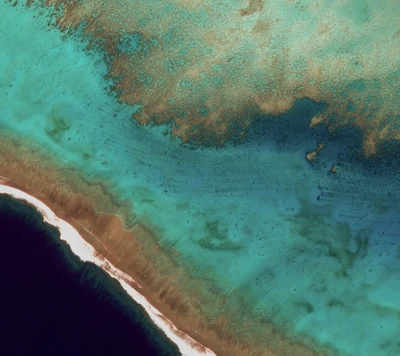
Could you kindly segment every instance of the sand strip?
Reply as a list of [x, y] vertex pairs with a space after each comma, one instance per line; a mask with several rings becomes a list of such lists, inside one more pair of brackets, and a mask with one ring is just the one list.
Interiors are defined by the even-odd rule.
[[116, 268], [81, 237], [77, 230], [65, 221], [57, 217], [53, 211], [41, 201], [18, 189], [5, 185], [8, 179], [4, 177], [0, 177], [0, 193], [7, 194], [17, 199], [26, 201], [33, 206], [43, 215], [44, 221], [56, 227], [60, 230], [60, 238], [66, 242], [70, 247], [74, 254], [78, 256], [82, 261], [92, 262], [101, 268], [114, 278], [117, 279], [125, 291], [131, 296], [133, 300], [144, 308], [152, 320], [167, 336], [172, 341], [177, 345], [182, 354], [190, 356], [215, 355], [211, 350], [197, 342], [188, 335], [178, 329], [160, 312], [148, 302], [146, 298], [136, 291], [129, 283], [139, 286], [131, 277]]

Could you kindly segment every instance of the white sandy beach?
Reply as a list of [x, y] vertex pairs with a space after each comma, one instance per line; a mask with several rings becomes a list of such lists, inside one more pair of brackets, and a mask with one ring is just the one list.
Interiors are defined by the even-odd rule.
[[106, 259], [95, 251], [93, 247], [86, 242], [79, 234], [76, 229], [65, 221], [56, 216], [52, 210], [42, 202], [34, 197], [18, 189], [5, 185], [8, 179], [4, 177], [0, 177], [0, 193], [9, 195], [17, 199], [25, 201], [34, 206], [43, 216], [46, 222], [58, 228], [60, 232], [60, 238], [66, 242], [70, 247], [74, 254], [78, 256], [82, 261], [92, 262], [101, 268], [118, 281], [126, 292], [131, 296], [133, 300], [144, 308], [152, 320], [167, 336], [172, 341], [177, 345], [182, 355], [189, 356], [209, 356], [216, 354], [196, 341], [185, 333], [177, 329], [169, 320], [147, 301], [147, 299], [135, 290], [130, 284], [140, 287], [131, 277], [116, 268]]

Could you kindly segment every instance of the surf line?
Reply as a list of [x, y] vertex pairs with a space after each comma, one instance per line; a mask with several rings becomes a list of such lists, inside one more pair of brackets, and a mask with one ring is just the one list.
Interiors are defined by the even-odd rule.
[[157, 327], [163, 331], [170, 340], [176, 344], [180, 352], [185, 356], [216, 356], [214, 352], [175, 327], [172, 322], [148, 302], [146, 298], [129, 285], [127, 281], [133, 282], [134, 285], [138, 285], [132, 278], [116, 268], [106, 259], [95, 251], [95, 249], [82, 238], [76, 229], [65, 221], [57, 217], [55, 213], [47, 206], [42, 202], [34, 197], [18, 189], [5, 185], [5, 179], [0, 179], [0, 193], [9, 195], [16, 199], [25, 201], [32, 205], [42, 214], [44, 221], [58, 228], [60, 232], [60, 239], [66, 242], [70, 247], [73, 253], [79, 257], [83, 262], [92, 262], [105, 271], [112, 277], [116, 279], [135, 302], [139, 304], [143, 307]]

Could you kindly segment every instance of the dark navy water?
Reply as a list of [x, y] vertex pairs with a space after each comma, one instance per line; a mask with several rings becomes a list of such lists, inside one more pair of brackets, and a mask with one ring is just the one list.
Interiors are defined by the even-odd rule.
[[6, 195], [0, 195], [0, 284], [0, 355], [179, 355], [178, 349], [153, 325], [141, 306], [134, 303], [116, 281], [99, 268], [91, 263], [85, 263], [72, 253], [68, 245], [59, 239], [59, 231], [43, 221], [42, 216], [32, 207]]

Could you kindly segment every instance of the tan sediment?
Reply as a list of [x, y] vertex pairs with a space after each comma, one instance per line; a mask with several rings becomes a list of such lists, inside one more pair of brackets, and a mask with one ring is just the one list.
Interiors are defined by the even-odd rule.
[[317, 152], [315, 151], [313, 151], [306, 154], [306, 159], [311, 162], [313, 162], [317, 160]]
[[[316, 16], [317, 26], [307, 41], [298, 40], [294, 48], [281, 46], [278, 54], [270, 47], [272, 38], [281, 36], [273, 27], [280, 19], [273, 21], [269, 18], [270, 4], [259, 0], [250, 0], [243, 3], [243, 8], [231, 14], [232, 23], [237, 23], [222, 36], [210, 28], [202, 31], [188, 23], [188, 30], [192, 30], [190, 39], [206, 44], [216, 52], [207, 58], [193, 54], [187, 58], [187, 64], [171, 75], [163, 69], [165, 60], [176, 55], [174, 50], [166, 52], [161, 48], [152, 48], [150, 57], [123, 55], [118, 51], [117, 43], [123, 34], [139, 33], [147, 40], [158, 37], [160, 31], [138, 24], [139, 19], [130, 15], [143, 11], [143, 4], [94, 0], [77, 1], [51, 0], [27, 0], [27, 4], [38, 3], [63, 8], [63, 15], [57, 15], [57, 26], [63, 31], [73, 30], [85, 22], [83, 33], [100, 44], [108, 60], [108, 75], [115, 83], [113, 89], [121, 102], [129, 105], [133, 103], [144, 106], [133, 117], [139, 124], [160, 124], [174, 122], [170, 133], [185, 142], [220, 146], [231, 140], [242, 139], [249, 125], [258, 114], [279, 115], [291, 110], [295, 101], [306, 98], [329, 105], [327, 109], [311, 119], [310, 128], [323, 123], [332, 131], [348, 126], [360, 129], [365, 133], [364, 152], [368, 157], [378, 153], [381, 142], [388, 140], [400, 141], [400, 135], [395, 125], [388, 126], [388, 133], [377, 134], [372, 138], [370, 132], [376, 132], [400, 115], [398, 107], [398, 80], [390, 81], [391, 74], [398, 70], [399, 47], [395, 45], [386, 48], [385, 42], [374, 44], [369, 52], [364, 54], [356, 48], [348, 53], [340, 55], [334, 52], [321, 58], [320, 48], [346, 39], [341, 35], [346, 34], [346, 38], [357, 38], [347, 23], [343, 28], [343, 33], [335, 34], [333, 30], [338, 27], [332, 12], [330, 17], [322, 16], [320, 12], [322, 5], [317, 3], [307, 7], [311, 14]], [[231, 55], [236, 43], [246, 35], [241, 26], [244, 16], [259, 16], [253, 28], [251, 42], [256, 35], [252, 62], [243, 62], [243, 81], [231, 75]], [[210, 69], [214, 64], [225, 65], [228, 70], [226, 74], [220, 73], [221, 85], [208, 87], [196, 92], [209, 95], [216, 106], [201, 102], [198, 95], [192, 90], [181, 90], [179, 79], [191, 79], [195, 86], [200, 84], [199, 73], [214, 73]], [[176, 7], [195, 9], [203, 7], [207, 12], [211, 11], [206, 2], [175, 0]], [[159, 25], [163, 28], [170, 28], [175, 22], [174, 13], [166, 16]], [[300, 68], [292, 67], [289, 60], [294, 54], [306, 63]], [[365, 91], [361, 92], [347, 85], [361, 80], [367, 83]], [[153, 84], [143, 84], [140, 79], [142, 73], [156, 79]], [[375, 31], [381, 22], [377, 20], [385, 14], [380, 12], [371, 25]], [[396, 38], [399, 31], [394, 31], [387, 36], [388, 41]], [[198, 115], [203, 104], [210, 111], [204, 115]], [[296, 26], [287, 31], [297, 38]], [[351, 102], [355, 109], [348, 111], [345, 106]], [[255, 89], [255, 85], [263, 82], [262, 89]], [[187, 114], [185, 118], [179, 117], [182, 110]], [[381, 53], [385, 53], [386, 61], [381, 61]], [[376, 80], [382, 82], [378, 87], [374, 84]], [[169, 102], [170, 97], [175, 99], [173, 104]], [[154, 7], [155, 13], [161, 9]], [[231, 130], [239, 126], [240, 130]], [[301, 21], [295, 25], [302, 26]]]
[[306, 153], [306, 159], [310, 162], [314, 162], [318, 160], [318, 154], [325, 146], [324, 144], [320, 143], [317, 148], [316, 150]]
[[317, 115], [315, 116], [311, 119], [309, 127], [311, 128], [319, 125], [324, 122], [325, 122], [325, 117], [321, 115]]

